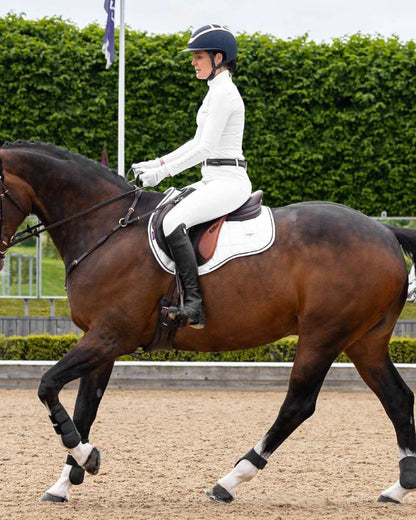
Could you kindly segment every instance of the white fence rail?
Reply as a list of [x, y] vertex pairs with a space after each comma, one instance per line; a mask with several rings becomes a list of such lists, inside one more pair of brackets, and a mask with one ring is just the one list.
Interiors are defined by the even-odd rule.
[[[225, 389], [248, 390], [286, 390], [293, 363], [248, 363], [226, 362], [154, 362], [150, 361], [128, 362], [115, 362], [108, 388], [139, 389], [164, 389], [168, 388], [183, 389]], [[43, 373], [56, 363], [52, 361], [0, 361], [0, 388], [4, 389], [27, 388], [37, 388]], [[368, 389], [351, 363], [334, 363], [328, 373], [323, 386], [323, 390], [348, 391], [360, 391]], [[412, 389], [416, 389], [416, 365], [408, 364], [395, 364], [399, 371], [406, 382]], [[75, 388], [79, 385], [77, 380], [66, 387]]]

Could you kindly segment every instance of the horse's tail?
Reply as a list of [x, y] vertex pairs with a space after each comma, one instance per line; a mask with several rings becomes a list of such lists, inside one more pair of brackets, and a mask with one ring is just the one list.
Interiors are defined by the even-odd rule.
[[413, 263], [415, 263], [416, 257], [416, 230], [414, 229], [401, 228], [392, 226], [385, 224], [393, 233], [406, 254], [409, 256]]

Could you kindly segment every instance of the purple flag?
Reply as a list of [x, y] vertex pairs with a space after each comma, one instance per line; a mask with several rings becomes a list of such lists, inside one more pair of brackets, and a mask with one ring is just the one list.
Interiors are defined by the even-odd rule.
[[106, 60], [106, 69], [109, 69], [115, 58], [115, 0], [104, 0], [104, 7], [108, 15], [107, 20], [103, 43], [102, 51], [104, 52]]

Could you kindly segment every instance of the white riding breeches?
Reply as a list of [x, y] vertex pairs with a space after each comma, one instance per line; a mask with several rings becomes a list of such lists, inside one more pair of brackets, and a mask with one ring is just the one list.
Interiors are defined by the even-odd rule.
[[[245, 171], [243, 175], [235, 175], [234, 172], [242, 169], [235, 167], [233, 172], [229, 175], [224, 171], [219, 174], [217, 172], [221, 167], [215, 167], [216, 175], [204, 175], [203, 179], [191, 185], [195, 190], [172, 209], [165, 217], [163, 221], [163, 229], [165, 236], [169, 235], [181, 224], [185, 224], [187, 229], [198, 224], [212, 220], [234, 211], [246, 202], [250, 196], [251, 192], [251, 183]], [[214, 168], [208, 168], [213, 172]]]

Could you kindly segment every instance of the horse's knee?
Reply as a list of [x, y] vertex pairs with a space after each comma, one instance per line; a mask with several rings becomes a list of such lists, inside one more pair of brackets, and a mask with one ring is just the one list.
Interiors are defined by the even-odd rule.
[[56, 390], [53, 385], [51, 380], [46, 373], [42, 377], [38, 389], [38, 396], [42, 403], [50, 405], [51, 401], [53, 397], [56, 392]]
[[414, 403], [414, 394], [412, 390], [405, 384], [404, 384], [390, 392], [389, 398], [395, 406], [401, 408], [405, 407], [413, 409]]
[[63, 386], [55, 376], [54, 367], [53, 367], [44, 373], [41, 379], [38, 389], [38, 396], [40, 400], [50, 408], [53, 405], [59, 402], [58, 395]]
[[67, 449], [72, 449], [78, 446], [81, 442], [81, 437], [72, 420], [65, 409], [59, 401], [57, 397], [58, 393], [57, 388], [52, 384], [52, 380], [46, 372], [42, 378], [38, 390], [39, 399], [49, 408], [49, 417], [57, 434], [61, 436], [62, 443]]

